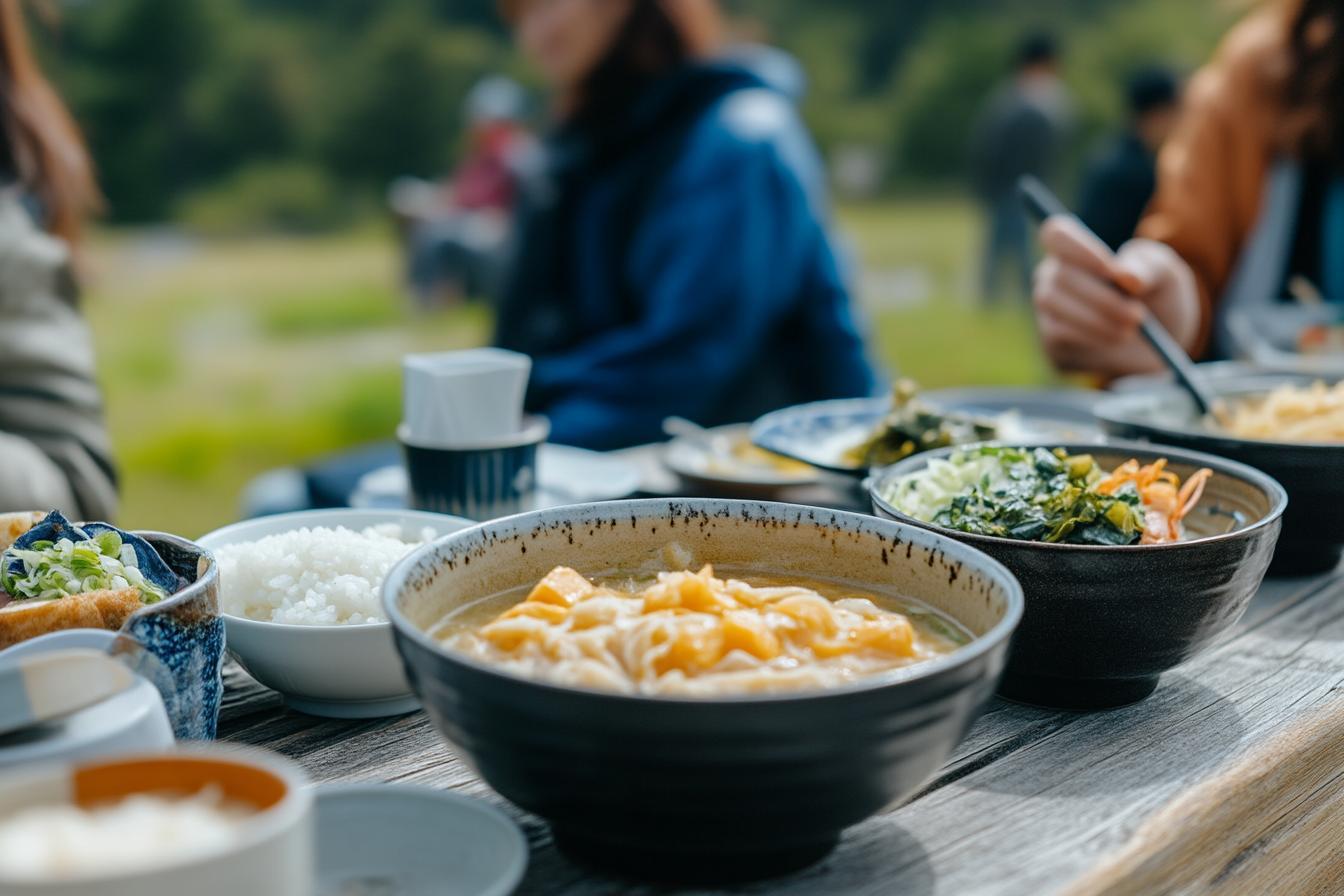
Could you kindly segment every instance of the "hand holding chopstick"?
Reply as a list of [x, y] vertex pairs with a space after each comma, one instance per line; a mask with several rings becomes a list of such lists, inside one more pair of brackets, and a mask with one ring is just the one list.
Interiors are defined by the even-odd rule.
[[[1064, 262], [1053, 274], [1060, 279], [1059, 290], [1050, 290], [1043, 300], [1059, 328], [1079, 342], [1103, 345], [1136, 327], [1192, 396], [1201, 413], [1214, 412], [1216, 403], [1188, 355], [1145, 304], [1130, 298], [1160, 285], [1167, 272], [1157, 254], [1134, 253], [1122, 267], [1114, 254], [1038, 180], [1026, 175], [1019, 183], [1019, 191], [1028, 209], [1043, 222], [1042, 240], [1050, 254]], [[1067, 301], [1068, 296], [1076, 297], [1078, 301]]]

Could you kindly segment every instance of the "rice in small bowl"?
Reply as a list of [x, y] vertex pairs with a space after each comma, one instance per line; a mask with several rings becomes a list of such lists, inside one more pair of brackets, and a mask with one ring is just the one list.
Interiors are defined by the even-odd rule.
[[199, 540], [215, 554], [220, 566], [221, 600], [229, 652], [259, 683], [281, 692], [290, 707], [315, 715], [352, 718], [401, 714], [418, 708], [405, 677], [380, 600], [382, 581], [393, 566], [418, 546], [475, 524], [460, 518], [418, 511], [337, 509], [309, 511], [258, 518], [224, 527]]
[[379, 596], [381, 583], [394, 564], [413, 549], [435, 538], [436, 530], [427, 526], [417, 533], [404, 533], [401, 524], [381, 523], [356, 530], [342, 526], [306, 526], [261, 537], [255, 541], [223, 545], [216, 551], [221, 570], [227, 581], [221, 593], [221, 607], [230, 615], [256, 621], [298, 625], [352, 625], [386, 622]]

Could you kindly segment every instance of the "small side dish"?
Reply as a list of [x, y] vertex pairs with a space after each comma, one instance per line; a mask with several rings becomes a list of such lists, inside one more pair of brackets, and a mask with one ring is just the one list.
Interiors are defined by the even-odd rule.
[[995, 421], [960, 413], [935, 411], [918, 399], [918, 385], [908, 380], [901, 380], [894, 386], [891, 409], [868, 437], [844, 453], [845, 462], [864, 469], [892, 464], [913, 454], [939, 448], [994, 439], [999, 432]]
[[1132, 458], [1108, 472], [1101, 468], [1091, 454], [1069, 454], [1062, 449], [984, 446], [952, 452], [947, 458], [932, 458], [925, 467], [885, 483], [879, 495], [897, 510], [919, 520], [965, 533], [1048, 543], [1113, 546], [1172, 543], [1183, 539], [1182, 521], [1198, 503], [1212, 471], [1203, 467], [1182, 482], [1162, 458], [1143, 465]]
[[1127, 704], [1147, 697], [1158, 685], [1161, 675], [1212, 643], [1240, 618], [1263, 578], [1278, 537], [1287, 497], [1281, 485], [1260, 471], [1210, 455], [1165, 446], [1127, 442], [1053, 442], [1044, 447], [967, 446], [913, 457], [874, 475], [869, 486], [876, 514], [950, 535], [985, 552], [1008, 568], [1023, 586], [1029, 610], [1017, 632], [999, 693], [1012, 699], [1050, 707], [1091, 710]]
[[[556, 567], [529, 591], [507, 592], [470, 605], [448, 617], [435, 633], [450, 647], [476, 659], [522, 675], [564, 685], [649, 695], [713, 695], [825, 688], [948, 653], [971, 640], [971, 634], [956, 621], [914, 601], [795, 576], [722, 578], [707, 564], [698, 570], [606, 575], [593, 582], [569, 567]], [[664, 553], [689, 560], [689, 553], [675, 544]]]
[[[48, 632], [73, 628], [119, 629], [133, 613], [178, 591], [182, 584], [155, 549], [145, 539], [103, 523], [73, 524], [55, 510], [16, 537], [0, 554], [0, 649]], [[22, 519], [12, 518], [7, 527], [11, 533], [21, 527]]]
[[230, 615], [258, 621], [310, 626], [355, 625], [387, 621], [381, 610], [380, 587], [389, 569], [412, 549], [433, 538], [433, 532], [425, 529], [417, 540], [403, 540], [401, 526], [388, 523], [353, 530], [342, 525], [302, 527], [253, 540], [218, 546], [215, 551], [221, 570], [221, 608]]

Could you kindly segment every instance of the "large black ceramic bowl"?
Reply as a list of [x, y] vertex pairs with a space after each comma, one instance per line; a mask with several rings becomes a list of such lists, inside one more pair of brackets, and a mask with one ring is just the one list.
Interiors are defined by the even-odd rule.
[[[1336, 567], [1344, 550], [1344, 445], [1321, 443], [1287, 443], [1233, 437], [1202, 421], [1188, 395], [1175, 387], [1112, 395], [1098, 403], [1095, 414], [1108, 432], [1118, 437], [1141, 439], [1216, 455], [1258, 468], [1281, 482], [1292, 502], [1283, 519], [1283, 532], [1271, 571], [1274, 575], [1296, 575], [1322, 572]], [[1262, 394], [1286, 383], [1305, 386], [1319, 378], [1311, 374], [1274, 373], [1261, 375], [1223, 376], [1208, 381], [1216, 396], [1230, 400]]]
[[880, 516], [913, 524], [953, 537], [979, 549], [1003, 563], [1021, 581], [1027, 602], [999, 693], [1022, 702], [1069, 709], [1096, 709], [1136, 702], [1155, 690], [1161, 674], [1189, 658], [1238, 620], [1263, 579], [1273, 552], [1287, 498], [1282, 488], [1270, 477], [1246, 466], [1210, 456], [1163, 447], [1114, 443], [1059, 445], [1071, 453], [1090, 453], [1108, 470], [1133, 457], [1144, 463], [1163, 457], [1182, 479], [1203, 466], [1215, 471], [1197, 508], [1184, 521], [1189, 540], [1171, 544], [1109, 547], [1044, 543], [962, 533], [921, 521], [898, 511], [886, 497], [895, 479], [924, 469], [932, 458], [945, 458], [956, 448], [914, 456], [875, 475], [870, 484], [874, 508]]
[[[1022, 605], [1020, 586], [1002, 566], [971, 548], [927, 531], [863, 515], [781, 504], [709, 500], [637, 500], [556, 508], [488, 523], [436, 541], [410, 555], [386, 577], [383, 598], [412, 684], [445, 739], [501, 794], [549, 821], [559, 846], [580, 857], [647, 878], [718, 879], [765, 876], [809, 864], [831, 850], [841, 830], [911, 796], [941, 766], [994, 690]], [[952, 615], [977, 635], [971, 643], [950, 654], [839, 688], [819, 691], [708, 699], [629, 696], [546, 684], [497, 670], [457, 654], [425, 633], [449, 611], [484, 596], [533, 583], [558, 564], [591, 574], [643, 565], [674, 541], [704, 562], [898, 589]]]

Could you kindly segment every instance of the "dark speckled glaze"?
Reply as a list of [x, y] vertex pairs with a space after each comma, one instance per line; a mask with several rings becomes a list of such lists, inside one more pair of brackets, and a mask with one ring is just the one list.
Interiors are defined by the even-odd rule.
[[[641, 500], [565, 507], [517, 516], [453, 534], [415, 552], [391, 572], [384, 586], [384, 600], [411, 683], [443, 736], [500, 794], [548, 820], [561, 847], [582, 858], [645, 878], [718, 880], [765, 876], [809, 864], [830, 850], [842, 829], [912, 795], [946, 759], [994, 689], [1021, 606], [1020, 588], [1004, 568], [980, 553], [933, 533], [867, 516], [780, 504], [708, 500]], [[484, 666], [450, 651], [425, 633], [448, 611], [466, 602], [536, 581], [558, 563], [589, 573], [635, 567], [673, 540], [690, 549], [699, 561], [891, 587], [949, 612], [979, 636], [971, 644], [947, 656], [826, 691], [710, 699], [637, 697], [549, 685]]]
[[[1095, 412], [1106, 430], [1117, 437], [1138, 438], [1216, 455], [1260, 469], [1283, 485], [1291, 499], [1283, 518], [1283, 532], [1271, 571], [1275, 575], [1303, 575], [1331, 570], [1339, 563], [1344, 547], [1344, 446], [1336, 444], [1293, 444], [1234, 438], [1198, 423], [1192, 402], [1181, 389], [1169, 388], [1118, 394], [1102, 399]], [[1230, 398], [1261, 394], [1286, 383], [1304, 386], [1322, 378], [1314, 374], [1277, 374], [1226, 376], [1209, 382], [1219, 397]], [[1331, 382], [1339, 377], [1324, 377]]]
[[872, 481], [873, 505], [879, 515], [946, 533], [995, 557], [1015, 574], [1025, 590], [1026, 608], [1000, 689], [1002, 695], [1024, 702], [1069, 709], [1096, 709], [1136, 702], [1155, 690], [1161, 674], [1192, 656], [1238, 620], [1261, 583], [1273, 553], [1287, 499], [1282, 487], [1260, 471], [1218, 458], [1159, 446], [1115, 442], [1061, 446], [1074, 453], [1092, 453], [1107, 470], [1132, 457], [1146, 463], [1165, 456], [1182, 479], [1201, 466], [1214, 470], [1198, 509], [1187, 518], [1187, 534], [1199, 537], [1172, 545], [1111, 547], [1044, 544], [962, 533], [920, 522], [895, 510], [882, 496], [888, 481], [923, 468], [930, 458], [945, 457], [952, 449], [915, 456], [879, 473]]

